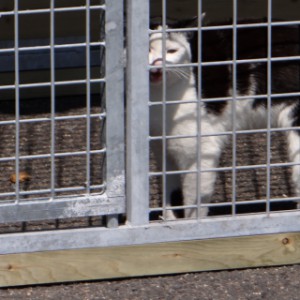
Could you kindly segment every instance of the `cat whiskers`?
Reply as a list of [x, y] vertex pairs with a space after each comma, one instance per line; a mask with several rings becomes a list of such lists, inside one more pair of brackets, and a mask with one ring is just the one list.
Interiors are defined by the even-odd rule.
[[190, 72], [185, 69], [179, 68], [172, 68], [172, 70], [170, 70], [180, 78], [185, 79], [189, 79], [191, 75], [190, 76]]

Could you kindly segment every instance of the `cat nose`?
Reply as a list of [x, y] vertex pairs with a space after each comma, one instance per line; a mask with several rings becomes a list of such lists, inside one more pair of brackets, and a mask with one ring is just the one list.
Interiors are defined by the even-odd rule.
[[152, 63], [152, 66], [161, 66], [162, 65], [162, 61], [164, 61], [160, 58], [157, 58], [159, 59], [155, 59]]

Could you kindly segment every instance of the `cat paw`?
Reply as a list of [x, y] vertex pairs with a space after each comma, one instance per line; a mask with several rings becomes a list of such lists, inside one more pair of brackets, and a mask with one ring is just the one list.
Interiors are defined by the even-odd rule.
[[171, 210], [167, 210], [165, 214], [165, 216], [160, 216], [159, 218], [163, 221], [168, 221], [175, 220], [177, 219], [173, 211]]

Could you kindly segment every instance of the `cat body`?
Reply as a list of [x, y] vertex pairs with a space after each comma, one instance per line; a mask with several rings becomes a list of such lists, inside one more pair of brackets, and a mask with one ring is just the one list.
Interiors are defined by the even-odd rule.
[[[300, 126], [300, 97], [272, 97], [270, 114], [268, 111], [268, 99], [266, 95], [270, 90], [274, 94], [300, 92], [300, 61], [283, 61], [273, 62], [270, 69], [266, 60], [268, 53], [268, 35], [267, 26], [238, 29], [236, 49], [234, 50], [232, 29], [202, 31], [201, 53], [198, 48], [197, 31], [193, 33], [177, 32], [164, 32], [165, 38], [161, 32], [151, 33], [150, 38], [149, 63], [151, 67], [150, 72], [150, 124], [151, 136], [167, 136], [165, 145], [167, 158], [164, 168], [162, 161], [162, 146], [153, 147], [160, 171], [178, 171], [166, 176], [166, 186], [165, 195], [167, 207], [171, 206], [171, 198], [173, 190], [182, 189], [183, 204], [190, 207], [210, 202], [216, 179], [216, 172], [208, 170], [218, 167], [220, 156], [229, 137], [229, 134], [221, 134], [238, 130], [268, 128], [268, 114], [271, 128]], [[299, 55], [300, 41], [299, 29], [296, 25], [282, 28], [272, 28], [272, 57]], [[299, 130], [288, 130], [287, 135], [289, 157], [292, 162], [300, 163], [300, 139]], [[293, 166], [292, 179], [295, 186], [296, 194], [300, 196], [300, 165]], [[198, 61], [198, 51], [201, 55], [201, 62], [220, 62], [212, 66], [202, 66], [199, 71], [188, 64]], [[185, 209], [185, 218], [197, 218], [197, 209]], [[233, 66], [232, 62], [235, 50], [237, 59], [250, 61]], [[199, 211], [199, 216], [206, 216], [208, 211], [204, 204]], [[167, 210], [166, 218], [172, 220], [175, 216], [172, 210]], [[176, 66], [162, 68], [164, 60], [166, 64]], [[269, 91], [267, 82], [271, 77], [271, 86]], [[234, 92], [233, 79], [236, 75], [236, 85]], [[162, 30], [162, 26], [155, 26], [155, 30]], [[243, 95], [243, 99], [234, 99]], [[268, 78], [268, 70], [272, 71]]]

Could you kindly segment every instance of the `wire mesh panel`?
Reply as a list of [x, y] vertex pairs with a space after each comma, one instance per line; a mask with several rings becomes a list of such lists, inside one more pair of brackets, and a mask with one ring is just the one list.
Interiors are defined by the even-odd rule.
[[[143, 1], [127, 0], [125, 13], [122, 1], [57, 1], [32, 3], [30, 7], [20, 0], [2, 10], [0, 21], [9, 20], [5, 24], [12, 29], [5, 31], [0, 54], [2, 79], [0, 88], [3, 117], [0, 126], [4, 142], [0, 146], [3, 184], [1, 188], [1, 220], [5, 222], [81, 216], [109, 215], [109, 228], [103, 227], [0, 235], [0, 253], [16, 253], [49, 250], [129, 245], [299, 231], [299, 118], [299, 15], [292, 9], [290, 15], [280, 9], [284, 2], [267, 0], [249, 2], [235, 0], [221, 1], [171, 1], [163, 0]], [[27, 25], [22, 19], [30, 16], [38, 22], [46, 22], [47, 27], [37, 26], [37, 35], [21, 36]], [[118, 226], [116, 214], [124, 214], [127, 222]], [[126, 14], [126, 42], [123, 41], [123, 14]], [[124, 43], [126, 56], [126, 82], [123, 77]], [[126, 169], [124, 165], [124, 132], [126, 132]], [[126, 173], [126, 211], [124, 199], [124, 173]], [[126, 103], [124, 112], [123, 82], [126, 88]], [[75, 26], [63, 26], [67, 19]], [[123, 123], [126, 114], [126, 131]]]
[[[224, 219], [231, 220], [239, 214], [249, 215], [256, 213], [269, 217], [277, 212], [290, 211], [296, 212], [299, 205], [299, 157], [300, 139], [299, 130], [300, 62], [300, 22], [299, 15], [287, 17], [285, 13], [281, 14], [279, 2], [267, 1], [257, 4], [258, 13], [254, 16], [241, 9], [242, 1], [226, 1], [226, 16], [213, 19], [209, 14], [213, 10], [206, 1], [191, 1], [193, 14], [186, 18], [173, 19], [175, 14], [170, 1], [151, 1], [152, 9], [157, 15], [150, 20], [151, 25], [149, 49], [150, 97], [149, 107], [150, 117], [150, 149], [152, 154], [149, 173], [151, 192], [150, 210], [152, 218], [166, 221], [179, 218], [203, 220], [215, 216], [228, 216]], [[264, 11], [259, 10], [262, 4]]]
[[16, 1], [1, 1], [0, 8], [1, 12], [0, 71], [1, 84], [0, 88], [1, 114], [0, 128], [1, 134], [0, 166], [1, 170], [0, 206], [0, 222], [23, 221], [98, 215], [112, 215], [125, 212], [124, 192], [123, 87], [123, 30], [116, 31], [116, 28], [123, 28], [123, 6], [115, 1], [52, 1]]

